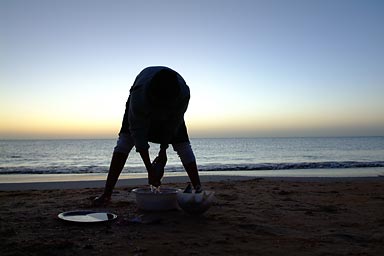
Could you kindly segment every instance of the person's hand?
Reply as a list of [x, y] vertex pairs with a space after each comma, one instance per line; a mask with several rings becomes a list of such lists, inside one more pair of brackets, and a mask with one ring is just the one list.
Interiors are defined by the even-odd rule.
[[161, 181], [163, 177], [164, 173], [164, 169], [167, 162], [166, 148], [161, 148], [157, 156], [152, 163], [152, 167], [154, 168], [157, 178]]
[[157, 157], [156, 157], [152, 163], [152, 166], [155, 172], [157, 178], [161, 181], [163, 177], [164, 173], [164, 168], [166, 164], [167, 159], [166, 158], [162, 158], [159, 156]]
[[155, 169], [151, 166], [150, 168], [147, 168], [148, 176], [148, 184], [153, 186], [155, 187], [159, 187], [161, 184], [160, 178], [158, 176]]
[[140, 155], [147, 170], [148, 176], [148, 183], [153, 186], [158, 187], [161, 185], [160, 179], [157, 177], [155, 169], [154, 169], [150, 160], [148, 149], [143, 150], [139, 151]]

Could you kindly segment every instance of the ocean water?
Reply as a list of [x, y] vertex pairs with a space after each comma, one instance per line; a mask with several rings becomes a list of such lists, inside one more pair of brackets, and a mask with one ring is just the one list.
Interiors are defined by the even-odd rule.
[[[309, 170], [316, 169], [361, 168], [384, 167], [384, 137], [332, 137], [326, 138], [236, 138], [214, 139], [190, 139], [197, 159], [199, 170], [206, 171], [247, 170], [253, 171], [272, 170]], [[0, 179], [2, 174], [48, 174], [107, 173], [112, 153], [116, 140], [100, 140], [0, 140]], [[133, 149], [122, 172], [127, 173], [141, 173], [146, 172], [139, 154]], [[165, 172], [180, 172], [185, 171], [171, 146], [168, 150], [168, 161]], [[151, 144], [150, 153], [153, 159], [159, 149], [159, 145]]]

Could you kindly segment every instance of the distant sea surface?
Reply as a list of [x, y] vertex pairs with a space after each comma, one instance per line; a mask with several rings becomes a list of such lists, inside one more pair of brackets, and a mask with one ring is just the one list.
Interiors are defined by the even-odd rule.
[[[256, 171], [267, 170], [289, 170], [336, 169], [384, 167], [384, 137], [320, 137], [318, 138], [256, 138], [190, 139], [197, 159], [199, 169], [203, 171], [250, 170]], [[110, 160], [116, 140], [98, 140], [0, 140], [0, 174], [65, 174], [104, 173], [108, 172]], [[138, 153], [133, 149], [130, 154], [123, 172], [128, 173], [142, 173], [146, 171]], [[170, 145], [166, 172], [180, 172], [184, 170], [176, 154]], [[153, 158], [157, 153], [159, 145], [151, 144], [150, 152]]]

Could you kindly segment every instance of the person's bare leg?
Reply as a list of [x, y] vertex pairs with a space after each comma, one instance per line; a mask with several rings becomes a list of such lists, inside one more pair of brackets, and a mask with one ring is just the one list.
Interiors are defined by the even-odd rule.
[[98, 206], [106, 204], [110, 201], [112, 194], [114, 188], [121, 173], [123, 169], [128, 156], [128, 154], [126, 153], [114, 152], [111, 161], [107, 179], [105, 184], [104, 193], [100, 196], [94, 199], [93, 204], [94, 206]]
[[112, 158], [108, 175], [104, 191], [104, 194], [107, 195], [111, 196], [114, 188], [127, 160], [128, 154], [124, 153], [116, 152], [114, 152]]
[[196, 192], [201, 192], [201, 184], [198, 171], [196, 160], [193, 151], [189, 142], [182, 142], [184, 143], [172, 144], [172, 145], [174, 149], [177, 153], [183, 165]]
[[196, 161], [194, 161], [187, 164], [183, 164], [184, 167], [194, 188], [197, 190], [201, 188], [201, 184], [200, 180], [197, 166]]

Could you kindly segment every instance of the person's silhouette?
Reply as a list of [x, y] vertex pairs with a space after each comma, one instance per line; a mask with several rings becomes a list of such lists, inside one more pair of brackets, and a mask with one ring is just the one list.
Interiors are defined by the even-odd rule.
[[[178, 73], [171, 69], [166, 67], [157, 66], [155, 67], [149, 67], [140, 72], [130, 90], [130, 94], [126, 104], [126, 107], [116, 147], [114, 149], [107, 179], [105, 186], [104, 193], [93, 201], [93, 205], [102, 205], [109, 202], [114, 188], [131, 150], [135, 146], [137, 152], [139, 152], [148, 173], [148, 184], [159, 188], [167, 160], [166, 150], [170, 144], [177, 153], [185, 169], [196, 192], [201, 192], [201, 185], [196, 162], [195, 156], [191, 147], [187, 130], [184, 120], [184, 114], [187, 109], [190, 97], [190, 93], [189, 88], [184, 80]], [[151, 163], [149, 152], [149, 147], [148, 142], [160, 144], [160, 150], [157, 157]]]

